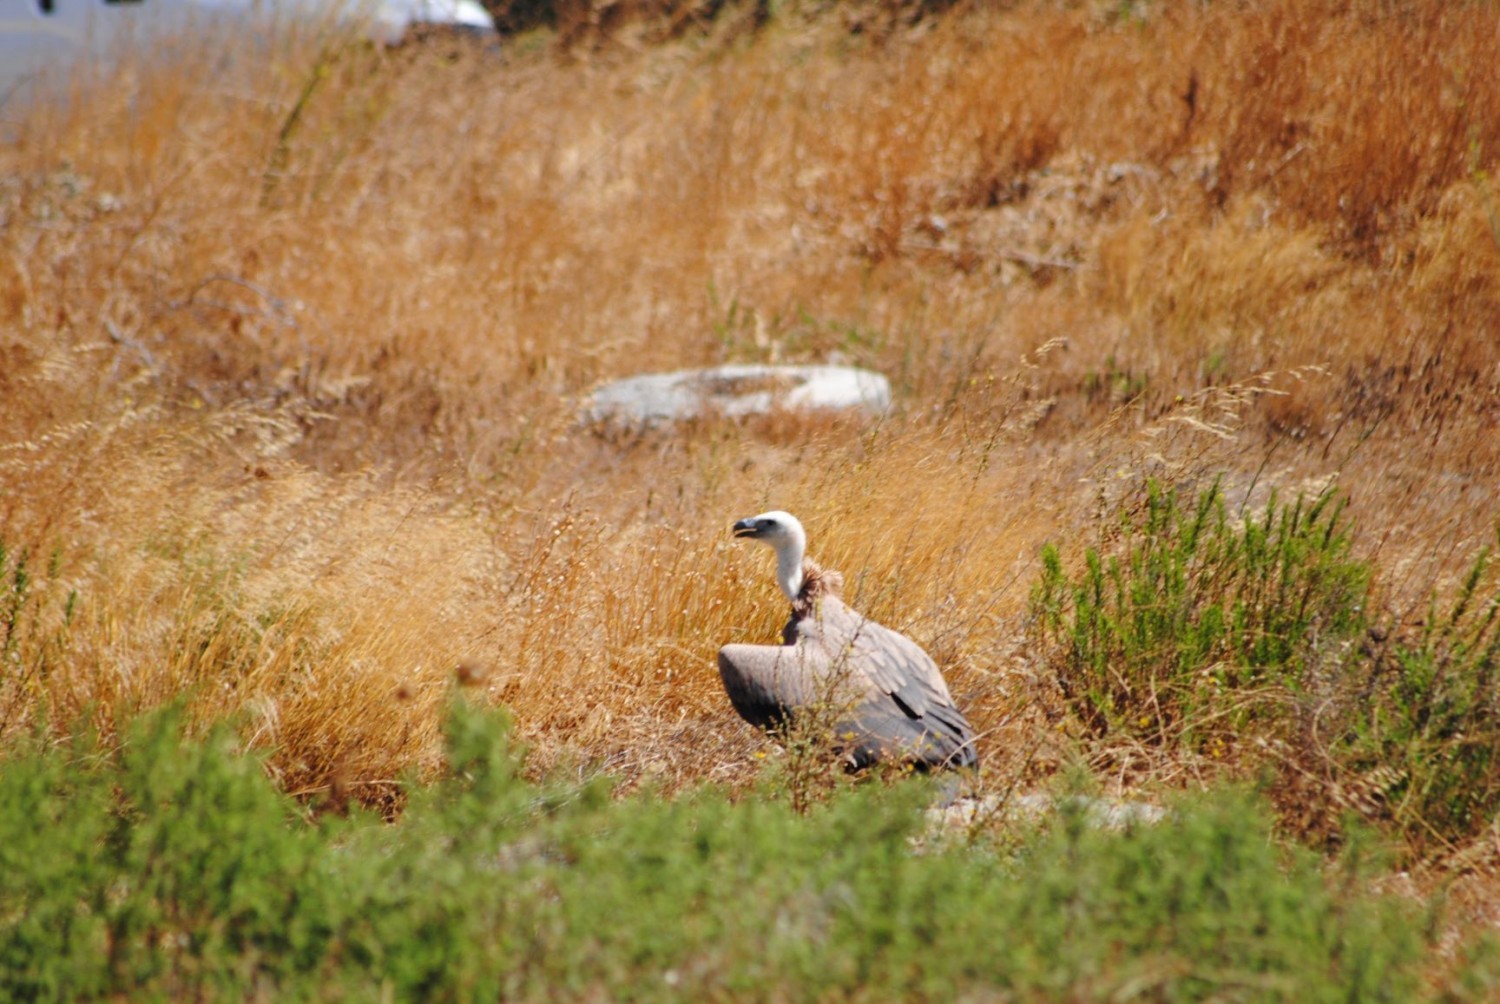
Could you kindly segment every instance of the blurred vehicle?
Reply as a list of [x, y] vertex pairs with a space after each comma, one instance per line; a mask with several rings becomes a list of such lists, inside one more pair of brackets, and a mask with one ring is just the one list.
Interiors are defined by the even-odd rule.
[[495, 22], [478, 0], [207, 0], [0, 0], [0, 107], [32, 91], [43, 77], [63, 77], [81, 57], [103, 60], [126, 46], [149, 44], [153, 39], [192, 30], [274, 23], [291, 18], [316, 23], [355, 22], [373, 43], [396, 45], [417, 34], [440, 30], [486, 37], [495, 35]]

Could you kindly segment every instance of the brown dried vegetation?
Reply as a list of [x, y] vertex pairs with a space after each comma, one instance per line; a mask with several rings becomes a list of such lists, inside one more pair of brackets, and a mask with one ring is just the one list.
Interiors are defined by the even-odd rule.
[[[1026, 632], [1026, 593], [1044, 540], [1099, 540], [1119, 497], [1148, 473], [1178, 481], [1216, 474], [1293, 490], [1338, 480], [1394, 618], [1415, 617], [1461, 570], [1500, 517], [1500, 188], [1500, 36], [1492, 4], [1276, 1], [1256, 4], [1012, 5], [849, 34], [849, 16], [783, 14], [749, 33], [750, 10], [658, 45], [380, 53], [351, 42], [306, 37], [231, 57], [209, 46], [74, 84], [69, 101], [20, 114], [0, 159], [0, 543], [31, 555], [34, 600], [8, 627], [0, 732], [92, 725], [108, 735], [134, 711], [184, 696], [199, 722], [234, 715], [292, 791], [341, 790], [380, 803], [403, 774], [434, 769], [443, 696], [455, 677], [510, 707], [539, 769], [603, 770], [667, 785], [749, 778], [764, 743], [729, 710], [713, 665], [722, 642], [773, 638], [783, 614], [763, 556], [728, 539], [731, 519], [775, 506], [803, 516], [818, 560], [845, 573], [853, 602], [931, 649], [978, 729], [990, 772], [1004, 779], [1070, 755]], [[897, 387], [896, 411], [874, 425], [810, 415], [699, 423], [676, 431], [607, 437], [577, 421], [580, 396], [617, 375], [726, 361], [832, 361], [879, 368]]]

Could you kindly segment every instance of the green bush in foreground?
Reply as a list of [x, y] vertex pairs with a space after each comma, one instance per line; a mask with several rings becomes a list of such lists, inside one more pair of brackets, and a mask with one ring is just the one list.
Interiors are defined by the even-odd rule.
[[1361, 883], [1328, 882], [1311, 854], [1277, 848], [1255, 803], [1231, 794], [1179, 810], [1168, 822], [1118, 833], [1100, 832], [1067, 812], [1007, 849], [918, 840], [924, 785], [860, 786], [801, 816], [773, 798], [732, 800], [710, 787], [671, 801], [644, 794], [619, 799], [600, 786], [536, 785], [520, 779], [499, 718], [458, 705], [450, 729], [452, 777], [414, 793], [399, 824], [363, 816], [312, 823], [224, 738], [185, 744], [170, 713], [141, 726], [118, 756], [77, 746], [13, 750], [0, 777], [0, 998], [91, 999], [116, 996], [317, 999], [905, 999], [994, 994], [1009, 999], [1404, 1001], [1415, 999], [1425, 946], [1409, 905], [1352, 891]]

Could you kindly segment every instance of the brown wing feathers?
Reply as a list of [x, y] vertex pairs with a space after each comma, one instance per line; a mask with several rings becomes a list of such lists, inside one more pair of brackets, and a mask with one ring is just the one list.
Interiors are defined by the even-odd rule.
[[935, 662], [910, 639], [852, 611], [839, 596], [843, 578], [808, 561], [803, 563], [803, 580], [780, 646], [729, 645], [719, 650], [720, 671], [733, 706], [748, 722], [765, 728], [781, 725], [799, 709], [826, 697], [830, 682], [837, 676], [849, 706], [848, 721], [835, 730], [855, 737], [848, 752], [852, 766], [861, 767], [882, 758], [901, 757], [922, 768], [976, 765], [972, 729], [954, 704]]

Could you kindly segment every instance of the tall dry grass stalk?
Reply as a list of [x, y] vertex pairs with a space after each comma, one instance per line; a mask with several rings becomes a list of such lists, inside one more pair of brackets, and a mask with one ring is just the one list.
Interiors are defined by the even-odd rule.
[[[455, 673], [510, 706], [540, 768], [607, 769], [673, 784], [745, 777], [761, 742], [727, 708], [712, 661], [722, 642], [773, 638], [783, 614], [763, 557], [732, 546], [729, 521], [775, 505], [803, 516], [818, 560], [843, 570], [859, 607], [908, 632], [940, 657], [997, 773], [1034, 746], [1023, 606], [1041, 542], [1107, 533], [1111, 504], [1146, 472], [1289, 489], [1340, 479], [1393, 606], [1417, 609], [1496, 521], [1500, 287], [1500, 37], [1486, 5], [1287, 2], [1135, 6], [1138, 18], [1043, 2], [962, 13], [871, 39], [837, 16], [775, 18], [754, 36], [697, 34], [636, 51], [383, 52], [312, 32], [261, 48], [201, 46], [79, 80], [67, 102], [17, 111], [0, 164], [0, 541], [38, 556], [25, 655], [0, 684], [6, 730], [114, 725], [138, 709], [182, 696], [200, 721], [233, 715], [293, 791], [341, 783], [380, 801], [404, 772], [436, 764], [436, 719]], [[894, 378], [896, 410], [876, 424], [795, 416], [604, 438], [576, 421], [577, 400], [600, 380], [721, 360], [834, 361], [871, 365]]]

